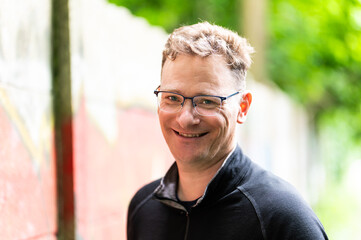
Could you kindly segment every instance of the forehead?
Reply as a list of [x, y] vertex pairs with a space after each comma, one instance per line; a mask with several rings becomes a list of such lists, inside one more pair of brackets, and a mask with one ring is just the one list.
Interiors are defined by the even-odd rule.
[[191, 92], [198, 91], [198, 93], [215, 93], [219, 94], [228, 92], [235, 89], [236, 81], [234, 76], [224, 60], [223, 57], [216, 55], [212, 55], [207, 57], [203, 57], [187, 55], [178, 55], [174, 61], [168, 59], [163, 66], [161, 80], [161, 86], [162, 90], [175, 90], [183, 92]]

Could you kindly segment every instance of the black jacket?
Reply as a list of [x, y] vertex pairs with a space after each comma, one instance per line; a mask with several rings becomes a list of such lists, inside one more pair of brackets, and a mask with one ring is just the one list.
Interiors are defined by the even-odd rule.
[[207, 187], [204, 194], [188, 212], [177, 200], [176, 193], [178, 174], [177, 167], [174, 163], [163, 179], [155, 181], [145, 186], [136, 193], [131, 202], [128, 211], [128, 219], [127, 232], [128, 240], [214, 240], [241, 240], [266, 239], [270, 240], [297, 239], [311, 240], [328, 239], [321, 223], [311, 209], [296, 192], [292, 186], [271, 173], [262, 169], [242, 153], [238, 146]]

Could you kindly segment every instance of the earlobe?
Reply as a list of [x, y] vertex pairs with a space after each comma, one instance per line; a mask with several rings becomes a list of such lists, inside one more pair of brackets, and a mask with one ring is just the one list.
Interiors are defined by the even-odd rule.
[[242, 101], [241, 101], [239, 110], [237, 118], [237, 122], [240, 124], [244, 123], [246, 120], [247, 115], [250, 105], [252, 101], [252, 96], [250, 92], [247, 92], [243, 94]]
[[242, 106], [240, 106], [240, 110], [238, 113], [237, 119], [237, 123], [242, 124], [244, 123], [246, 119], [246, 116], [245, 111], [244, 113], [241, 109], [242, 109]]

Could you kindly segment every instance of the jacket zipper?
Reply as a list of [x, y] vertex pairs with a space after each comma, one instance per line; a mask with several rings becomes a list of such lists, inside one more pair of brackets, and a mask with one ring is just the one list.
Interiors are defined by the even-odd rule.
[[189, 213], [186, 211], [185, 210], [186, 216], [186, 228], [185, 233], [184, 240], [187, 240], [188, 235], [189, 223]]
[[[162, 202], [167, 205], [183, 211], [185, 212], [186, 218], [186, 228], [184, 238], [184, 240], [187, 240], [188, 237], [189, 225], [190, 220], [189, 213], [183, 206], [172, 200], [162, 199], [158, 199]], [[193, 206], [193, 207], [197, 205], [198, 203], [197, 201], [197, 204]]]

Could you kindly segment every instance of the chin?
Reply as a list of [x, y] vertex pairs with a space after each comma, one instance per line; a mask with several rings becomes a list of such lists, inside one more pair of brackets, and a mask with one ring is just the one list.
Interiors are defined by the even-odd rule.
[[177, 151], [177, 153], [173, 154], [173, 155], [178, 162], [187, 163], [192, 163], [200, 161], [203, 159], [206, 159], [206, 154], [202, 153], [198, 153], [194, 151], [190, 150], [188, 151]]

